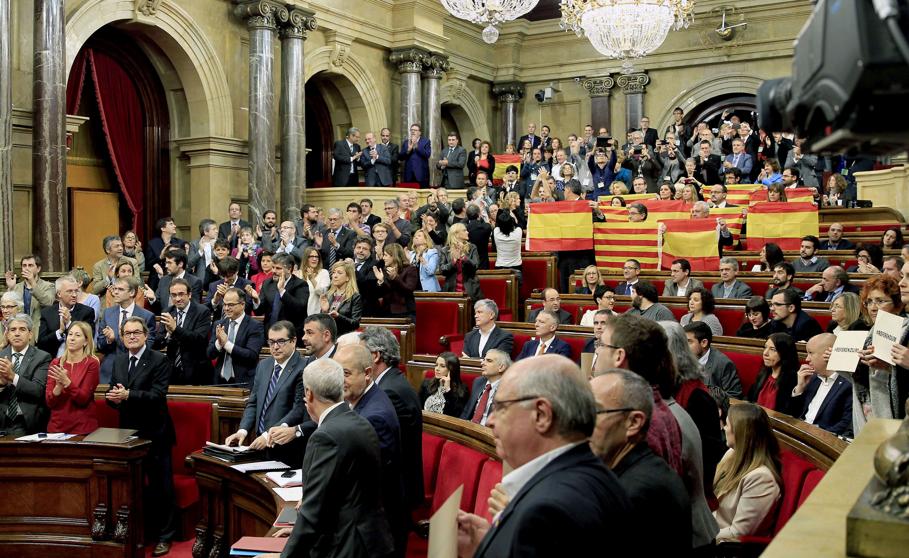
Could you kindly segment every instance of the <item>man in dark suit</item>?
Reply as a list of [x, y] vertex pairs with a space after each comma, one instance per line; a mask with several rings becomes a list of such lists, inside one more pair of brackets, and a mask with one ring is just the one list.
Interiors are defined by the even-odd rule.
[[399, 156], [400, 146], [391, 142], [391, 131], [387, 128], [383, 128], [380, 132], [381, 143], [387, 150], [391, 161], [390, 166], [392, 177], [392, 184], [396, 185], [398, 182], [400, 163], [399, 162]]
[[482, 425], [486, 425], [488, 419], [492, 412], [492, 402], [502, 376], [508, 368], [513, 364], [509, 354], [497, 349], [490, 349], [483, 358], [481, 364], [482, 377], [476, 379], [472, 385], [471, 394], [460, 418]]
[[739, 139], [743, 140], [745, 152], [749, 154], [754, 162], [750, 177], [751, 181], [754, 182], [764, 166], [759, 164], [758, 159], [760, 144], [760, 140], [757, 133], [752, 130], [751, 125], [747, 122], [741, 122], [738, 127]]
[[795, 341], [806, 341], [818, 334], [822, 333], [822, 329], [816, 319], [809, 315], [801, 309], [801, 297], [799, 292], [792, 288], [786, 288], [775, 292], [770, 300], [772, 318], [771, 327], [771, 333], [784, 332], [792, 336]]
[[447, 147], [443, 148], [440, 158], [437, 165], [442, 172], [441, 187], [461, 189], [464, 184], [464, 168], [466, 165], [467, 154], [465, 149], [458, 144], [458, 137], [456, 133], [450, 132], [447, 137]]
[[160, 266], [163, 260], [162, 255], [165, 247], [170, 247], [183, 249], [186, 242], [176, 236], [177, 227], [172, 217], [163, 217], [156, 221], [155, 228], [160, 234], [150, 239], [145, 250], [145, 269], [150, 272], [148, 283], [153, 291], [157, 286], [158, 280], [158, 273], [151, 273], [155, 270], [155, 265]]
[[229, 289], [223, 297], [224, 318], [215, 323], [211, 334], [207, 353], [209, 358], [217, 360], [212, 381], [215, 385], [226, 383], [244, 385], [250, 384], [254, 378], [254, 372], [258, 363], [259, 353], [264, 343], [264, 332], [262, 323], [248, 315], [244, 311], [246, 295], [241, 289]]
[[536, 127], [536, 123], [532, 122], [528, 124], [528, 133], [524, 135], [519, 138], [518, 143], [516, 147], [519, 152], [522, 147], [525, 141], [530, 139], [531, 143], [531, 149], [542, 147], [542, 142], [540, 137], [535, 134]]
[[840, 223], [831, 223], [828, 229], [828, 235], [827, 239], [822, 241], [819, 248], [821, 250], [851, 250], [855, 248], [855, 243], [843, 238], [844, 226]]
[[698, 181], [705, 185], [721, 184], [720, 175], [720, 171], [723, 166], [722, 158], [718, 155], [711, 153], [712, 145], [710, 141], [706, 140], [701, 142], [700, 141], [698, 154], [695, 159], [695, 174]]
[[241, 228], [247, 227], [251, 227], [250, 223], [241, 218], [242, 212], [240, 205], [235, 202], [231, 202], [228, 209], [229, 213], [229, 220], [220, 224], [218, 230], [218, 238], [226, 240], [230, 243], [231, 249], [236, 248], [239, 238]]
[[362, 154], [361, 149], [358, 143], [360, 139], [360, 131], [356, 128], [352, 127], [348, 129], [345, 139], [339, 140], [334, 143], [332, 154], [334, 165], [332, 176], [332, 181], [334, 186], [356, 186], [358, 183], [357, 164]]
[[394, 550], [389, 525], [381, 500], [381, 479], [377, 473], [382, 465], [379, 442], [374, 429], [367, 420], [353, 412], [343, 399], [344, 371], [340, 364], [329, 359], [321, 359], [307, 367], [304, 400], [306, 408], [318, 425], [309, 442], [302, 467], [305, 484], [297, 518], [281, 558], [320, 556], [387, 556]]
[[151, 312], [135, 305], [135, 299], [139, 286], [139, 280], [132, 276], [117, 278], [109, 289], [111, 293], [114, 305], [104, 310], [98, 328], [95, 341], [96, 350], [104, 355], [100, 369], [100, 382], [104, 384], [110, 383], [114, 362], [114, 355], [123, 354], [126, 350], [125, 345], [119, 335], [119, 331], [123, 323], [128, 319], [135, 316], [145, 321], [149, 333], [147, 343], [148, 348], [152, 348], [154, 343], [155, 325], [155, 317]]
[[478, 269], [483, 270], [489, 269], [489, 240], [493, 231], [492, 226], [486, 221], [480, 218], [480, 209], [478, 205], [474, 204], [470, 204], [467, 208], [467, 214], [468, 220], [466, 225], [469, 242], [475, 246], [477, 250], [478, 262]]
[[[649, 448], [646, 438], [653, 410], [653, 389], [644, 378], [628, 370], [616, 369], [597, 376], [590, 383], [599, 411], [591, 441], [591, 449], [618, 478], [632, 505], [633, 525], [663, 525], [659, 536], [640, 541], [637, 547], [642, 554], [656, 556], [689, 555], [692, 543], [691, 506], [687, 490], [682, 480], [667, 464]], [[624, 412], [612, 412], [621, 408]]]
[[570, 345], [556, 336], [556, 332], [559, 325], [557, 314], [547, 309], [537, 313], [535, 320], [535, 337], [524, 344], [519, 355], [515, 360], [519, 361], [536, 355], [549, 354], [559, 354], [571, 360], [572, 354]]
[[165, 254], [165, 268], [167, 273], [161, 279], [156, 290], [152, 290], [148, 284], [145, 289], [145, 296], [150, 305], [149, 309], [157, 314], [171, 305], [169, 298], [169, 288], [172, 281], [178, 278], [186, 280], [190, 285], [192, 301], [202, 303], [202, 280], [186, 272], [187, 254], [181, 249], [174, 249]]
[[720, 388], [731, 398], [743, 399], [743, 389], [734, 363], [724, 354], [718, 350], [711, 347], [712, 339], [712, 332], [709, 326], [703, 322], [692, 322], [684, 327], [692, 353], [698, 358], [703, 367], [708, 379], [708, 385]]
[[353, 263], [355, 268], [357, 286], [360, 293], [363, 306], [362, 317], [378, 317], [381, 313], [379, 302], [377, 279], [373, 270], [378, 261], [372, 256], [374, 244], [370, 237], [358, 237], [355, 243]]
[[[516, 556], [529, 557], [582, 555], [601, 545], [602, 528], [605, 524], [614, 533], [627, 533], [632, 529], [631, 506], [617, 479], [592, 452], [587, 440], [594, 430], [597, 415], [594, 397], [575, 364], [557, 355], [547, 355], [517, 363], [504, 376], [495, 397], [496, 412], [489, 422], [496, 436], [498, 454], [513, 470], [525, 472], [516, 483], [507, 487], [513, 496], [497, 517], [494, 528], [483, 518], [464, 512], [459, 513], [459, 555], [486, 558], [497, 556]], [[631, 537], [615, 537], [609, 554], [617, 556], [631, 556], [631, 547], [641, 542]], [[567, 408], [576, 409], [569, 421], [558, 413]], [[535, 428], [517, 428], [529, 421], [535, 424]]]
[[618, 284], [615, 290], [615, 295], [630, 296], [635, 297], [635, 287], [639, 281], [639, 277], [641, 269], [641, 265], [639, 261], [635, 259], [630, 259], [625, 261], [623, 268], [623, 276], [624, 280]]
[[333, 264], [340, 260], [353, 257], [353, 247], [358, 235], [349, 228], [343, 226], [342, 214], [339, 208], [329, 208], [326, 215], [326, 231], [315, 233], [315, 245], [321, 255], [323, 266], [329, 270]]
[[[229, 288], [237, 288], [246, 291], [248, 286], [253, 286], [253, 282], [245, 278], [239, 276], [240, 263], [237, 258], [230, 256], [225, 256], [216, 262], [216, 266], [219, 278], [208, 285], [207, 292], [204, 303], [212, 312], [215, 317], [219, 319], [222, 313], [222, 308], [223, 296]], [[250, 314], [253, 310], [252, 301], [247, 299], [246, 312]]]
[[419, 183], [421, 188], [427, 188], [429, 184], [429, 169], [428, 162], [431, 156], [432, 147], [430, 140], [421, 136], [421, 125], [415, 123], [410, 126], [410, 138], [402, 143], [398, 159], [404, 162], [404, 173], [403, 182], [414, 183]]
[[[285, 253], [292, 255], [298, 263], [303, 263], [303, 252], [305, 248], [313, 244], [310, 240], [303, 236], [298, 235], [296, 225], [290, 221], [282, 221], [279, 228], [280, 231], [279, 242], [273, 246], [273, 250], [276, 254]], [[320, 231], [317, 228], [316, 232]]]
[[656, 129], [650, 127], [650, 118], [644, 115], [640, 120], [640, 131], [643, 136], [643, 143], [649, 145], [652, 151], [656, 149], [656, 143], [658, 139], [658, 133]]
[[[393, 184], [392, 167], [392, 160], [387, 146], [382, 144], [377, 144], [374, 132], [369, 132], [364, 136], [367, 146], [365, 150], [358, 160], [358, 164], [364, 169], [366, 186], [378, 186], [391, 187]], [[394, 160], [394, 164], [397, 165], [397, 153]]]
[[158, 541], [152, 556], [160, 556], [168, 553], [176, 531], [175, 518], [175, 500], [171, 456], [171, 449], [175, 441], [175, 430], [169, 414], [166, 397], [171, 373], [167, 358], [164, 354], [147, 348], [148, 330], [145, 321], [135, 316], [120, 326], [120, 334], [126, 348], [125, 352], [114, 356], [115, 361], [110, 387], [106, 395], [107, 403], [120, 412], [120, 428], [137, 429], [137, 437], [152, 441], [151, 449], [142, 464], [148, 480], [144, 500], [148, 530]]
[[474, 358], [483, 358], [490, 349], [498, 349], [510, 355], [513, 348], [514, 338], [513, 334], [503, 330], [496, 325], [496, 320], [498, 316], [498, 307], [492, 299], [481, 299], [474, 304], [475, 328], [465, 335], [462, 356]]
[[209, 308], [191, 300], [189, 283], [183, 279], [174, 279], [170, 286], [170, 298], [172, 305], [167, 311], [162, 313], [155, 340], [155, 349], [165, 349], [172, 372], [169, 385], [203, 385], [211, 382], [213, 375], [211, 361], [208, 357], [206, 351], [212, 320], [212, 314]]
[[53, 356], [59, 356], [62, 352], [62, 348], [66, 332], [73, 321], [83, 321], [89, 323], [94, 331], [95, 327], [95, 317], [94, 310], [90, 307], [77, 302], [80, 285], [72, 275], [65, 275], [58, 278], [55, 282], [57, 301], [52, 305], [41, 310], [41, 317], [37, 347]]
[[798, 382], [792, 393], [791, 408], [792, 415], [837, 435], [852, 437], [853, 433], [852, 398], [852, 383], [834, 371], [827, 369], [828, 360], [823, 354], [835, 344], [836, 336], [830, 333], [823, 333], [810, 338], [806, 346], [807, 363], [802, 365], [798, 372]]
[[252, 288], [248, 289], [247, 294], [252, 298], [257, 314], [264, 316], [264, 325], [269, 326], [279, 321], [284, 320], [291, 322], [300, 335], [303, 331], [303, 324], [307, 314], [307, 306], [309, 295], [309, 286], [307, 282], [294, 275], [295, 263], [293, 257], [287, 254], [276, 254], [273, 259], [273, 275], [263, 283], [260, 294]]
[[45, 390], [51, 355], [30, 345], [34, 331], [34, 325], [28, 314], [18, 314], [9, 320], [5, 327], [5, 334], [7, 345], [0, 353], [0, 429], [12, 435], [21, 436], [45, 431], [49, 415], [49, 410], [45, 401]]
[[804, 294], [805, 300], [814, 300], [824, 302], [831, 302], [840, 294], [849, 292], [856, 294], [860, 294], [860, 289], [850, 283], [850, 279], [848, 273], [841, 266], [829, 266], [822, 273], [821, 280], [816, 284], [806, 290]]
[[397, 366], [400, 360], [400, 347], [394, 336], [388, 329], [378, 326], [367, 326], [360, 335], [361, 342], [372, 354], [373, 377], [376, 385], [384, 391], [393, 404], [401, 429], [402, 471], [405, 484], [404, 490], [406, 509], [411, 511], [422, 504], [424, 498], [423, 485], [422, 450], [422, 407], [416, 392]]
[[535, 322], [538, 315], [544, 310], [552, 312], [558, 316], [558, 323], [566, 325], [574, 325], [574, 316], [561, 308], [561, 300], [559, 291], [551, 287], [547, 287], [542, 291], [543, 301], [543, 307], [532, 310], [528, 316], [527, 322]]

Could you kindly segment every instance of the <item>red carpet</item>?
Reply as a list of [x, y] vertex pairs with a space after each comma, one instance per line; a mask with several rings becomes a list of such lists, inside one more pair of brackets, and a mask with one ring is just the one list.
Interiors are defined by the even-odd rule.
[[[166, 555], [166, 558], [192, 558], [192, 546], [195, 539], [189, 539], [191, 540], [181, 542], [175, 541], [170, 552]], [[154, 549], [154, 545], [147, 547], [145, 555], [147, 558], [151, 557]]]

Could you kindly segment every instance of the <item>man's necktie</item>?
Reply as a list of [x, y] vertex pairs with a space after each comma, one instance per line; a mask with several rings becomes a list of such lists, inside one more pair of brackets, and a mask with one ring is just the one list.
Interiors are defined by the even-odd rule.
[[[15, 421], [19, 414], [20, 410], [18, 403], [17, 392], [17, 388], [11, 384], [9, 385], [10, 395], [8, 400], [7, 417], [9, 422]], [[18, 374], [22, 357], [22, 353], [13, 353], [13, 361], [12, 365], [14, 370], [14, 374]]]
[[[332, 267], [336, 261], [337, 257], [335, 247], [333, 242], [329, 242], [329, 249], [327, 261], [329, 270]], [[337, 241], [338, 237], [340, 233], [340, 229], [332, 233]]]
[[138, 358], [135, 356], [130, 356], [130, 363], [128, 368], [127, 379], [127, 383], [133, 378], [137, 364]]
[[120, 330], [122, 331], [123, 327], [125, 324], [128, 318], [128, 313], [126, 309], [122, 310], [122, 316], [120, 324]]
[[[281, 295], [280, 291], [277, 290], [277, 283], [276, 288], [275, 296], [272, 303], [272, 310], [270, 315], [269, 326], [273, 324], [278, 321], [282, 306]], [[285, 287], [286, 289], [286, 282]]]
[[536, 354], [537, 356], [545, 354], [546, 348], [546, 344], [542, 341], [540, 341]]
[[[225, 351], [225, 357], [222, 366], [221, 376], [227, 383], [234, 377], [234, 374], [231, 355]], [[228, 336], [228, 341], [233, 343], [236, 335], [236, 322], [232, 320], [229, 321]]]
[[270, 379], [257, 426], [258, 432], [260, 435], [266, 431], [266, 413], [273, 399], [281, 370], [281, 365], [276, 364]]
[[491, 391], [491, 385], [488, 381], [479, 400], [474, 414], [471, 421], [480, 425], [486, 408], [487, 407]]
[[[176, 353], [174, 362], [174, 366], [178, 371], [182, 371], [182, 354], [181, 356], [182, 349], [178, 344], [176, 348]], [[183, 319], [184, 312], [178, 309], [176, 320], [176, 326], [181, 328]]]
[[447, 154], [446, 160], [449, 160], [451, 157], [453, 153], [453, 148], [449, 148], [448, 155]]
[[24, 313], [31, 316], [31, 310], [32, 294], [31, 289], [24, 285], [23, 290], [23, 295]]

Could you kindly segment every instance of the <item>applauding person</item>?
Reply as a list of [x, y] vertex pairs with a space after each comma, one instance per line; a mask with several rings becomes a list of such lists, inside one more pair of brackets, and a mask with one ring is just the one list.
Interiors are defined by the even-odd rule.
[[362, 313], [362, 301], [356, 282], [356, 272], [353, 264], [347, 261], [342, 261], [334, 264], [331, 270], [331, 285], [327, 292], [322, 293], [320, 297], [321, 312], [330, 315], [335, 321], [337, 328], [337, 332], [339, 336], [358, 329]]
[[99, 383], [100, 364], [97, 358], [93, 355], [94, 349], [91, 327], [86, 322], [74, 322], [67, 333], [63, 355], [51, 361], [48, 371], [46, 390], [46, 400], [51, 412], [47, 431], [74, 434], [88, 434], [99, 428], [94, 401], [94, 392]]

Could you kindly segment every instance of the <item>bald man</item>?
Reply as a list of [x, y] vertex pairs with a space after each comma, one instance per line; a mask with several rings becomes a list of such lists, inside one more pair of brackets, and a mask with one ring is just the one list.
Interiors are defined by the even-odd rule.
[[810, 338], [807, 343], [807, 363], [801, 366], [798, 372], [798, 383], [792, 391], [791, 414], [832, 433], [852, 438], [853, 432], [852, 403], [852, 383], [835, 371], [827, 369], [828, 360], [824, 353], [833, 346], [837, 336], [829, 333], [823, 333]]

